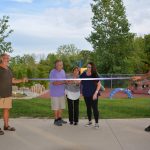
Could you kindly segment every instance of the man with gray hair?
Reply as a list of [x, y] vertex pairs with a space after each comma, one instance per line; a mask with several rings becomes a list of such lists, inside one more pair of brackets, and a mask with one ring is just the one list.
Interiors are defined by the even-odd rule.
[[[55, 119], [54, 121], [54, 125], [59, 126], [63, 126], [61, 125], [68, 123], [62, 119], [62, 113], [65, 108], [65, 85], [66, 81], [64, 80], [62, 80], [66, 78], [65, 70], [64, 72], [63, 67], [63, 62], [60, 60], [56, 60], [55, 63], [55, 67], [50, 73], [49, 78], [51, 79], [55, 79], [57, 80], [55, 81], [50, 81], [50, 89], [51, 103], [52, 109], [54, 112]], [[59, 80], [56, 79], [60, 79], [61, 79], [61, 81]]]
[[[11, 107], [12, 109], [12, 84], [15, 83], [27, 82], [28, 80], [25, 78], [18, 80], [14, 78], [11, 70], [9, 67], [9, 63], [10, 57], [8, 54], [4, 53], [5, 54], [0, 55], [0, 108], [3, 109], [4, 128], [4, 130], [11, 131], [15, 131], [15, 128], [14, 127], [10, 127], [9, 124], [9, 111]], [[0, 127], [0, 135], [3, 135], [4, 133]]]

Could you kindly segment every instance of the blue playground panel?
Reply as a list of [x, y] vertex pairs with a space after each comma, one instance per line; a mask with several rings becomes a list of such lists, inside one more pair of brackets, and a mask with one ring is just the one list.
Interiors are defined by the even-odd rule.
[[113, 96], [118, 92], [123, 92], [128, 95], [128, 99], [129, 97], [130, 99], [134, 97], [133, 96], [130, 90], [129, 89], [119, 88], [115, 88], [115, 89], [111, 91], [109, 98], [112, 99]]

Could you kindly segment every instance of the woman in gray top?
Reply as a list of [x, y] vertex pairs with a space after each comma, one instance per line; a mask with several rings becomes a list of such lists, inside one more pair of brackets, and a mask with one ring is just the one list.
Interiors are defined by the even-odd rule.
[[[80, 81], [74, 80], [72, 81], [67, 81], [66, 88], [66, 93], [68, 104], [68, 109], [69, 119], [70, 125], [75, 124], [73, 125], [78, 125], [79, 111], [79, 105], [80, 89]], [[74, 67], [73, 70], [73, 74], [72, 74], [66, 77], [69, 78], [73, 78], [75, 79], [79, 77], [79, 69], [78, 67]]]

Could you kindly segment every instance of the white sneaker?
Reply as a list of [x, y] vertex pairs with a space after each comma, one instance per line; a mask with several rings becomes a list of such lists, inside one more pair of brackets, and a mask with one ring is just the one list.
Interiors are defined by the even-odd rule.
[[84, 126], [87, 127], [91, 127], [92, 125], [92, 121], [90, 121]]
[[99, 129], [99, 124], [97, 123], [95, 123], [95, 127], [94, 125], [95, 129]]

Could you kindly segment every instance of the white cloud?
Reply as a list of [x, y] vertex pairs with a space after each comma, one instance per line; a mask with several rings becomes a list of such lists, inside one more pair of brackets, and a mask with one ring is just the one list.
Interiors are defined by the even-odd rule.
[[148, 0], [139, 0], [137, 4], [137, 0], [123, 0], [126, 7], [127, 17], [128, 18], [130, 23], [131, 23], [131, 31], [138, 34], [139, 35], [149, 34], [150, 32], [150, 18], [149, 20], [150, 16], [150, 1]]
[[31, 15], [17, 14], [13, 14], [12, 13], [11, 18], [15, 18], [11, 21], [11, 25], [15, 32], [16, 33], [30, 36], [34, 37], [35, 36], [41, 38], [57, 38], [55, 37], [62, 38], [83, 38], [89, 34], [91, 29], [90, 17], [91, 15], [90, 9], [84, 8], [80, 9], [80, 8], [67, 9], [63, 8], [58, 8], [52, 9], [54, 8], [50, 8], [46, 10], [46, 11], [39, 15]]
[[81, 6], [85, 5], [83, 6], [88, 5], [93, 1], [91, 0], [69, 0], [69, 2], [70, 2], [72, 6], [78, 6], [81, 5], [79, 6], [83, 5]]
[[[65, 44], [69, 44], [74, 43], [78, 48], [85, 49], [91, 49], [90, 45], [85, 39], [90, 33], [92, 29], [91, 26], [91, 20], [92, 14], [90, 6], [91, 0], [57, 0], [54, 2], [60, 4], [56, 8], [49, 7], [40, 10], [41, 13], [34, 12], [22, 13], [12, 13], [8, 14], [10, 17], [10, 22], [11, 28], [15, 30], [13, 34], [12, 42], [16, 50], [19, 54], [19, 50], [28, 50], [27, 53], [33, 53], [35, 50], [39, 52], [41, 51], [44, 53], [51, 52], [48, 50], [56, 50], [60, 45]], [[138, 3], [134, 0], [124, 0], [127, 11], [127, 16], [131, 25], [131, 32], [137, 33], [141, 35], [150, 33], [150, 7], [149, 9], [150, 4], [150, 0], [139, 0]], [[26, 2], [30, 3], [34, 0], [12, 0], [15, 1]], [[67, 2], [70, 3], [71, 7], [67, 7], [63, 6], [63, 2]], [[51, 4], [52, 2], [54, 0], [51, 0]]]
[[11, 1], [22, 3], [32, 3], [34, 1], [32, 0], [13, 0]]
[[85, 7], [79, 8], [75, 7], [77, 8], [50, 8], [46, 9], [43, 13], [39, 14], [10, 14], [10, 25], [12, 29], [14, 29], [13, 37], [11, 38], [13, 45], [15, 48], [15, 53], [19, 54], [19, 49], [24, 50], [28, 53], [32, 53], [36, 51], [41, 51], [46, 54], [50, 52], [50, 50], [56, 50], [60, 45], [67, 44], [74, 44], [80, 49], [91, 49], [91, 48], [90, 44], [84, 39], [90, 34], [91, 30], [91, 22], [90, 20], [91, 16], [91, 12], [90, 8]]

